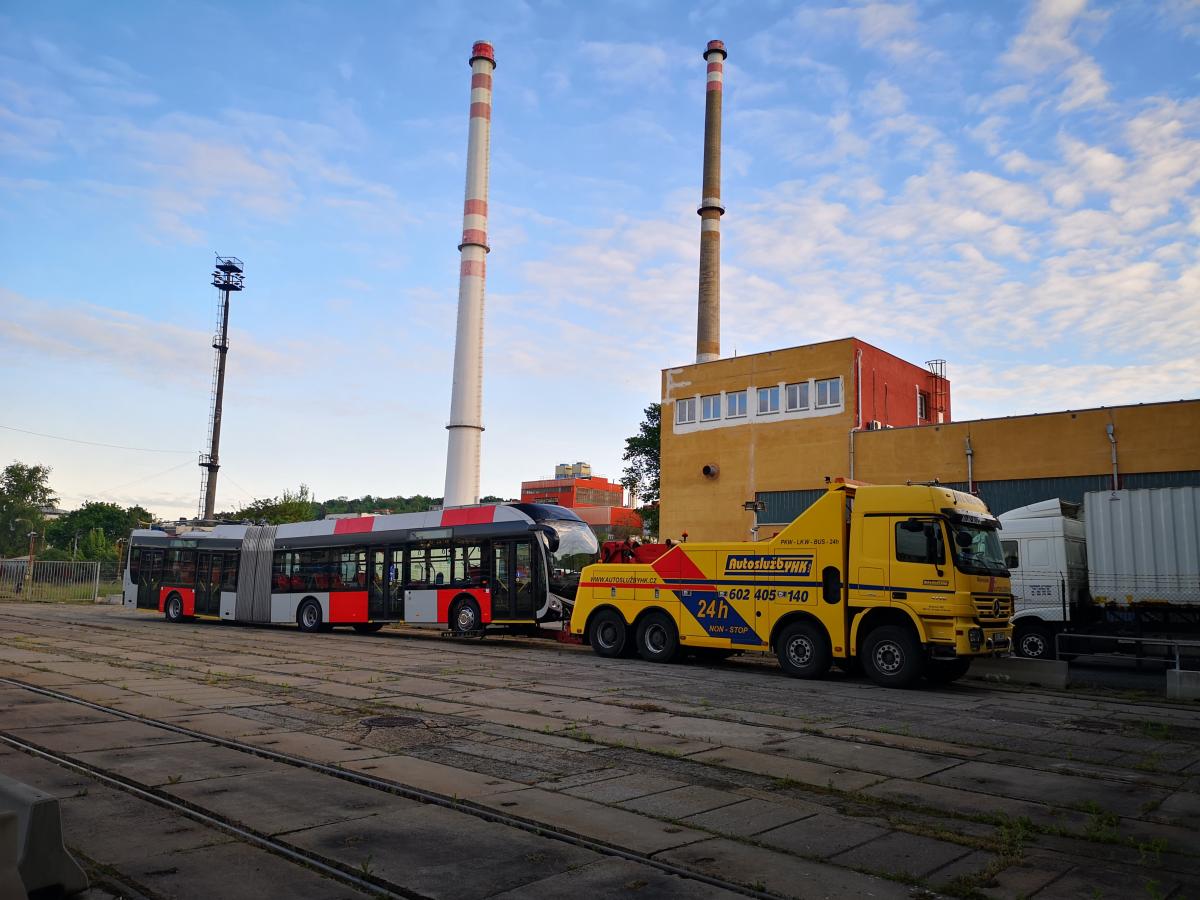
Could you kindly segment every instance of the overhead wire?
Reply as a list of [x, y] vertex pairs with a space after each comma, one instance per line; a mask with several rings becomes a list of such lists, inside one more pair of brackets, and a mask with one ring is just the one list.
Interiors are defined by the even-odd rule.
[[100, 442], [38, 432], [6, 425], [0, 423], [0, 428], [25, 434], [85, 445], [132, 451], [171, 454], [193, 453], [193, 450], [183, 450], [137, 447]]

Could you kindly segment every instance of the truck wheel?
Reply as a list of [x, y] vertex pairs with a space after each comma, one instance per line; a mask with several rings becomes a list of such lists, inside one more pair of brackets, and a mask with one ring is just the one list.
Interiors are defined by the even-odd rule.
[[1018, 622], [1015, 628], [1013, 643], [1017, 655], [1025, 658], [1043, 660], [1052, 660], [1056, 658], [1056, 651], [1053, 633], [1049, 627], [1040, 622], [1025, 624]]
[[971, 667], [972, 659], [968, 657], [958, 657], [950, 660], [941, 660], [935, 659], [928, 662], [925, 674], [927, 679], [932, 683], [946, 684], [956, 681], [965, 676]]
[[589, 630], [589, 641], [594, 651], [601, 656], [611, 658], [619, 657], [624, 654], [628, 640], [628, 629], [622, 616], [613, 609], [604, 609], [596, 614]]
[[870, 632], [863, 641], [861, 656], [866, 674], [874, 683], [887, 687], [903, 688], [911, 686], [923, 673], [925, 662], [923, 652], [915, 635], [908, 629], [896, 626], [883, 626]]
[[831, 651], [825, 635], [821, 629], [809, 622], [798, 622], [787, 627], [778, 637], [776, 643], [776, 652], [781, 668], [788, 674], [794, 677], [810, 679], [823, 677], [829, 670], [831, 663]]
[[637, 630], [637, 649], [640, 656], [646, 661], [664, 663], [672, 661], [678, 652], [678, 635], [675, 623], [663, 612], [652, 612], [643, 619]]

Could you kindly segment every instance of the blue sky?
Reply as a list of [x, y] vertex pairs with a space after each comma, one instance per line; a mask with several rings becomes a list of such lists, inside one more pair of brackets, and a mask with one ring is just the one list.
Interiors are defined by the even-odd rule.
[[207, 285], [214, 250], [246, 260], [247, 291], [234, 299], [219, 508], [309, 483], [320, 497], [442, 492], [448, 415], [472, 40], [496, 45], [485, 366], [484, 492], [515, 496], [520, 480], [548, 475], [557, 461], [587, 459], [599, 474], [618, 476], [623, 443], [659, 390], [659, 369], [693, 359], [706, 40], [726, 41], [722, 352], [728, 355], [855, 335], [914, 361], [947, 357], [956, 419], [1198, 396], [1200, 387], [1200, 1], [1125, 2], [667, 3], [647, 3], [54, 3], [5, 5], [0, 25], [0, 426], [164, 452], [91, 447], [0, 429], [0, 461], [47, 462], [65, 506], [90, 498], [143, 504], [163, 516], [193, 513], [200, 483], [194, 455], [205, 443], [216, 291]]

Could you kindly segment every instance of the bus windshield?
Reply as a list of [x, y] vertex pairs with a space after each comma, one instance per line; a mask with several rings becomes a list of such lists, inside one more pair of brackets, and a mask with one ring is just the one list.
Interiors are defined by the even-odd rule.
[[591, 528], [569, 509], [557, 505], [520, 503], [512, 504], [539, 524], [548, 555], [549, 581], [551, 593], [572, 601], [577, 591], [580, 573], [584, 567], [599, 560], [599, 544]]

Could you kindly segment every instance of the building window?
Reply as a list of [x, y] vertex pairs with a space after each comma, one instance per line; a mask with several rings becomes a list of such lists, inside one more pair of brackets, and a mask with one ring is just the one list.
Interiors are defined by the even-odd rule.
[[917, 395], [917, 415], [918, 421], [928, 420], [930, 418], [929, 413], [929, 394], [918, 390]]
[[721, 406], [721, 399], [720, 394], [701, 396], [701, 421], [712, 421], [720, 418]]
[[676, 401], [676, 424], [690, 424], [696, 422], [696, 402], [695, 397]]
[[835, 407], [841, 405], [841, 378], [836, 378], [816, 380], [816, 404], [817, 408]]
[[778, 386], [772, 386], [774, 387], [758, 388], [758, 414], [761, 415], [777, 413], [779, 410], [780, 391]]
[[726, 418], [732, 418], [745, 417], [747, 413], [747, 390], [726, 393]]
[[795, 411], [808, 409], [810, 405], [809, 398], [809, 382], [800, 382], [786, 385], [786, 411]]

